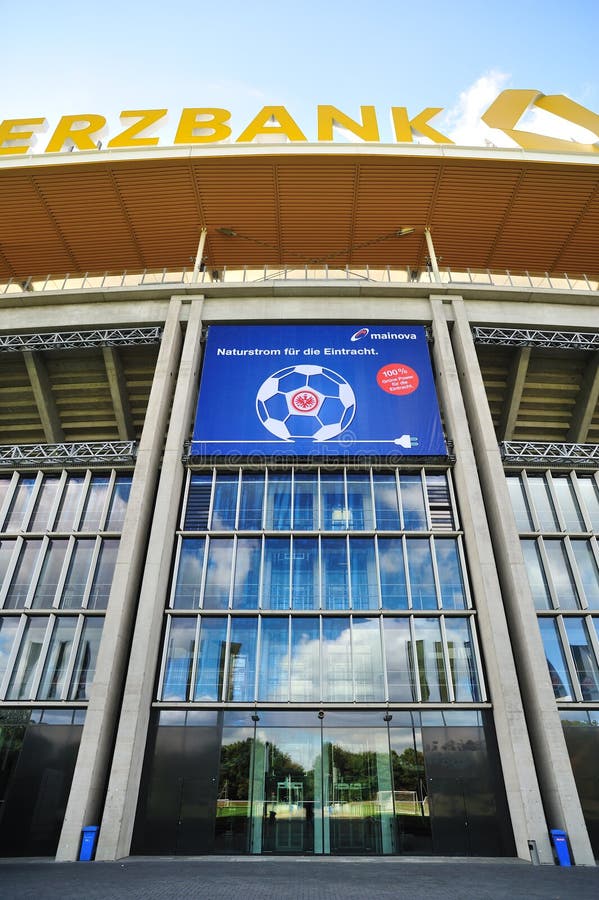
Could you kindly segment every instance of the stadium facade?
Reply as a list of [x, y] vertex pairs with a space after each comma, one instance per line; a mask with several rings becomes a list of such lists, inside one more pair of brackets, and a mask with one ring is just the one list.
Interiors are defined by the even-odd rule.
[[[551, 829], [564, 830], [576, 864], [592, 865], [599, 849], [599, 504], [599, 261], [599, 168], [597, 154], [419, 146], [251, 145], [5, 157], [0, 167], [0, 844], [2, 854], [77, 859], [84, 826], [99, 826], [97, 860], [137, 854], [273, 853], [513, 856], [552, 864]], [[359, 416], [370, 404], [385, 446]], [[350, 386], [370, 365], [374, 373], [365, 394]], [[434, 438], [413, 436], [432, 410]]]

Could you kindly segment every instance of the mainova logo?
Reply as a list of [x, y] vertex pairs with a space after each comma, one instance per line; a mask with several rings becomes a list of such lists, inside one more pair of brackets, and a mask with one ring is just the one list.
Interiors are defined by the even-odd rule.
[[370, 340], [397, 340], [401, 341], [406, 340], [416, 340], [416, 333], [397, 333], [392, 331], [378, 332], [370, 332], [369, 328], [363, 327], [353, 334], [350, 339], [351, 342], [356, 342], [370, 336]]
[[352, 343], [360, 340], [364, 338], [369, 334], [369, 330], [367, 327], [363, 327], [352, 335], [350, 339]]

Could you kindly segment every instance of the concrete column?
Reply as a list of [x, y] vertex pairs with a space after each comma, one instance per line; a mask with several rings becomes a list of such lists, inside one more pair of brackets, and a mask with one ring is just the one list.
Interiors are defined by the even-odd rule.
[[575, 862], [580, 865], [594, 865], [594, 857], [585, 823], [551, 684], [545, 655], [504, 472], [463, 298], [455, 298], [452, 303], [454, 323], [452, 341], [478, 470], [482, 487], [512, 645], [517, 662], [518, 674], [536, 767], [549, 827], [564, 829], [568, 834]]
[[182, 342], [180, 323], [181, 299], [172, 298], [169, 305], [142, 433], [138, 449], [136, 463], [99, 650], [95, 676], [92, 687], [79, 751], [56, 858], [62, 861], [77, 860], [82, 827], [99, 823], [127, 662], [129, 646], [155, 491], [164, 436], [175, 384], [175, 375]]
[[124, 693], [96, 858], [100, 860], [110, 860], [129, 855], [152, 702], [173, 547], [184, 474], [181, 458], [184, 441], [188, 436], [198, 384], [203, 299], [192, 300], [173, 402], [153, 516]]
[[[485, 661], [487, 686], [493, 706], [494, 719], [507, 799], [518, 857], [530, 860], [529, 840], [535, 840], [541, 863], [553, 864], [553, 858], [528, 735], [491, 541], [468, 423], [452, 349], [444, 303], [439, 299], [431, 298], [434, 345], [433, 351], [438, 390], [450, 436], [454, 442], [456, 458], [454, 473], [471, 581], [477, 612], [477, 623]], [[481, 405], [487, 403], [484, 395], [477, 400]]]

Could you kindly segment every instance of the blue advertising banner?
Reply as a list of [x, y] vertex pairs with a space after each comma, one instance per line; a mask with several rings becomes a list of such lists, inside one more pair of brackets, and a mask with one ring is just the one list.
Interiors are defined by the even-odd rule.
[[219, 456], [260, 454], [273, 456], [446, 455], [446, 451], [424, 326], [325, 325], [218, 325], [209, 327], [191, 449], [192, 455]]

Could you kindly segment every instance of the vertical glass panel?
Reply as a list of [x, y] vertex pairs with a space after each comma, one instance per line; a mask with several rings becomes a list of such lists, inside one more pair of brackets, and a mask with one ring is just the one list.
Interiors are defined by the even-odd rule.
[[195, 474], [191, 476], [185, 514], [184, 525], [185, 530], [204, 530], [208, 528], [208, 523], [212, 485], [212, 475], [206, 474]]
[[318, 618], [291, 618], [291, 651], [290, 655], [291, 663], [290, 696], [291, 702], [308, 702], [320, 700], [320, 627]]
[[412, 647], [409, 618], [384, 618], [383, 621], [389, 701], [410, 702], [415, 699], [414, 685], [415, 681], [413, 668]]
[[351, 584], [352, 609], [378, 609], [380, 605], [374, 542], [373, 538], [350, 538], [349, 546], [350, 550]]
[[101, 524], [103, 513], [107, 498], [110, 480], [110, 476], [106, 475], [94, 475], [91, 479], [86, 500], [81, 522], [79, 526], [79, 530], [84, 531], [95, 531], [99, 530]]
[[85, 617], [84, 625], [78, 647], [77, 654], [69, 691], [69, 700], [89, 700], [91, 688], [95, 672], [96, 664], [104, 620], [100, 617]]
[[400, 480], [400, 489], [403, 514], [404, 528], [407, 530], [426, 530], [427, 526], [425, 503], [422, 482], [420, 475], [401, 475]]
[[292, 559], [292, 608], [296, 610], [316, 609], [320, 606], [319, 593], [319, 573], [318, 538], [295, 538], [293, 542]]
[[471, 623], [468, 619], [445, 617], [445, 626], [448, 650], [449, 664], [453, 683], [455, 699], [458, 702], [477, 702], [481, 700], [475, 658], [475, 652], [471, 632]]
[[440, 586], [442, 606], [446, 609], [462, 609], [466, 607], [466, 598], [458, 549], [457, 538], [435, 538], [434, 545]]
[[8, 493], [11, 483], [11, 477], [0, 477], [0, 512]]
[[298, 530], [318, 530], [319, 514], [318, 491], [318, 479], [316, 473], [296, 473], [294, 477], [294, 498], [293, 529]]
[[80, 607], [83, 601], [95, 546], [95, 539], [76, 540], [71, 558], [63, 592], [61, 607], [70, 609]]
[[416, 641], [416, 653], [422, 702], [447, 702], [449, 699], [439, 620], [431, 618], [416, 618], [414, 622]]
[[436, 474], [426, 473], [425, 479], [432, 530], [441, 531], [449, 531], [455, 529], [455, 524], [448, 481], [446, 474]]
[[432, 847], [429, 801], [428, 797], [421, 728], [395, 727], [395, 716], [389, 731], [393, 777], [394, 802], [398, 832], [398, 850], [403, 853], [432, 854]]
[[197, 619], [193, 617], [185, 618], [171, 618], [168, 637], [166, 661], [165, 665], [161, 699], [167, 701], [184, 701], [189, 699], [193, 659], [195, 647], [195, 639]]
[[571, 545], [585, 593], [588, 606], [593, 609], [599, 608], [599, 573], [597, 565], [590, 542], [577, 540], [572, 540]]
[[209, 544], [203, 604], [204, 609], [224, 609], [228, 608], [231, 581], [233, 542], [233, 538], [211, 538]]
[[227, 682], [227, 700], [234, 702], [255, 701], [255, 681], [257, 634], [257, 620], [255, 619], [233, 617], [231, 621], [231, 633], [229, 649], [228, 677]]
[[244, 472], [242, 478], [240, 502], [238, 528], [241, 530], [260, 530], [262, 526], [262, 515], [264, 499], [264, 473], [248, 473]]
[[18, 531], [22, 526], [25, 513], [28, 507], [36, 479], [34, 476], [30, 477], [21, 476], [13, 496], [9, 511], [5, 521], [3, 530], [7, 532], [14, 531]]
[[430, 544], [428, 539], [406, 538], [408, 566], [412, 603], [413, 609], [437, 609], [437, 600], [434, 579]]
[[62, 695], [77, 622], [77, 618], [69, 616], [56, 619], [46, 657], [39, 689], [37, 695], [37, 699], [48, 700], [60, 700]]
[[14, 549], [16, 545], [16, 541], [14, 540], [6, 540], [0, 541], [0, 589], [2, 587]]
[[572, 483], [567, 476], [553, 476], [553, 482], [554, 490], [567, 532], [585, 531], [586, 530], [580, 509], [574, 492]]
[[91, 609], [106, 609], [109, 597], [115, 569], [120, 541], [116, 539], [103, 539], [87, 606]]
[[328, 619], [324, 618], [322, 622], [323, 630], [322, 653], [322, 680], [323, 700], [330, 702], [349, 702], [353, 700], [350, 631], [349, 618], [336, 618]]
[[68, 545], [68, 539], [53, 539], [49, 541], [40, 575], [32, 602], [32, 608], [51, 607], [56, 593]]
[[322, 564], [322, 602], [323, 608], [331, 610], [349, 609], [349, 594], [346, 539], [323, 538], [321, 542]]
[[276, 619], [262, 617], [258, 697], [258, 700], [269, 701], [282, 701], [287, 702], [289, 698], [289, 621], [287, 617]]
[[289, 609], [290, 603], [290, 569], [291, 563], [289, 538], [266, 538], [264, 549], [263, 583], [262, 598], [262, 608], [267, 609]]
[[261, 538], [240, 538], [237, 542], [235, 561], [235, 567], [233, 593], [233, 607], [239, 609], [257, 609], [259, 602], [260, 568], [261, 554]]
[[40, 657], [44, 638], [49, 617], [29, 617], [22, 637], [20, 647], [7, 694], [7, 699], [12, 700], [33, 699], [32, 694], [36, 670]]
[[212, 514], [211, 527], [215, 530], [234, 530], [236, 513], [238, 488], [238, 474], [218, 473], [216, 477]]
[[518, 476], [507, 476], [506, 480], [515, 517], [518, 530], [524, 532], [533, 530], [533, 523], [521, 480]]
[[223, 699], [223, 692], [227, 628], [227, 619], [223, 618], [202, 618], [200, 630], [199, 649], [196, 676], [196, 681], [193, 699], [197, 701], [219, 701]]
[[408, 609], [408, 600], [402, 542], [401, 538], [378, 538], [378, 548], [382, 605], [383, 609]]
[[522, 540], [521, 545], [529, 582], [536, 610], [550, 609], [552, 605], [547, 580], [544, 571], [537, 542], [534, 540]]
[[577, 595], [571, 570], [564, 544], [560, 541], [545, 540], [544, 545], [550, 572], [560, 608], [565, 609], [577, 609], [579, 605], [577, 599]]
[[249, 832], [251, 823], [250, 786], [254, 759], [252, 754], [254, 727], [223, 727], [222, 732], [221, 754], [218, 770], [219, 776], [218, 797], [225, 799], [225, 803], [217, 802], [216, 818], [214, 830], [214, 849], [218, 854], [248, 853]]
[[6, 671], [15, 636], [19, 625], [19, 616], [0, 616], [0, 684], [1, 684]]
[[322, 525], [323, 530], [344, 530], [348, 528], [348, 511], [345, 500], [345, 492], [343, 474], [326, 474], [321, 476], [321, 491]]
[[105, 529], [109, 531], [121, 531], [123, 525], [132, 483], [132, 476], [125, 476], [121, 475], [116, 477]]
[[289, 530], [291, 522], [291, 476], [287, 473], [281, 474], [269, 473], [266, 509], [265, 526], [266, 530]]
[[529, 489], [539, 522], [541, 531], [558, 531], [560, 530], [551, 498], [549, 493], [547, 484], [544, 477], [540, 475], [538, 476], [528, 475], [528, 481]]
[[172, 605], [178, 609], [191, 609], [198, 608], [200, 604], [200, 596], [205, 544], [205, 538], [182, 538], [178, 570], [176, 579], [175, 592]]
[[374, 473], [373, 478], [374, 497], [377, 528], [380, 530], [398, 530], [401, 528], [396, 478], [394, 474], [380, 474]]
[[371, 618], [353, 617], [352, 626], [352, 647], [354, 682], [354, 699], [359, 702], [376, 701], [385, 701], [385, 693], [380, 626], [380, 618]]
[[573, 694], [571, 682], [559, 636], [555, 619], [542, 617], [538, 620], [550, 677], [555, 697], [559, 700], [573, 700]]
[[348, 520], [348, 528], [356, 530], [374, 530], [374, 520], [370, 480], [369, 475], [362, 475], [348, 475], [347, 480]]
[[27, 541], [22, 545], [19, 557], [5, 601], [5, 608], [12, 609], [23, 606], [27, 596], [42, 543], [41, 539], [32, 539]]
[[599, 493], [594, 479], [590, 477], [586, 477], [578, 476], [577, 479], [580, 493], [592, 526], [593, 531], [599, 532]]
[[573, 657], [584, 701], [595, 702], [599, 700], [599, 670], [593, 649], [589, 641], [587, 626], [585, 621], [581, 618], [564, 618], [564, 624], [568, 640]]
[[50, 513], [57, 495], [59, 484], [59, 476], [45, 476], [37, 496], [34, 509], [27, 530], [33, 532], [46, 531], [49, 527], [49, 521]]
[[54, 527], [54, 531], [64, 532], [68, 532], [72, 531], [75, 525], [75, 519], [81, 499], [85, 477], [81, 476], [70, 475], [64, 489], [56, 521]]

